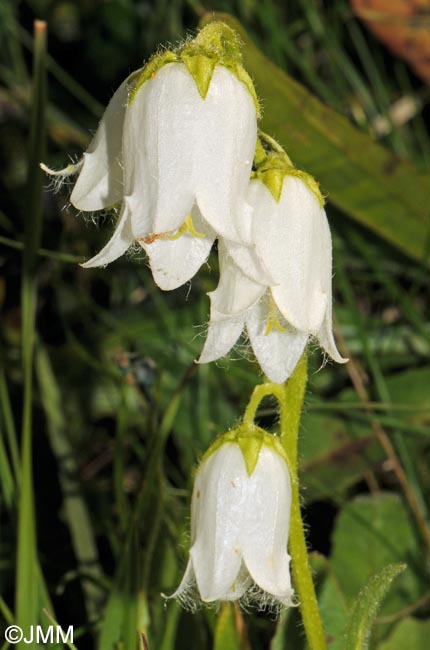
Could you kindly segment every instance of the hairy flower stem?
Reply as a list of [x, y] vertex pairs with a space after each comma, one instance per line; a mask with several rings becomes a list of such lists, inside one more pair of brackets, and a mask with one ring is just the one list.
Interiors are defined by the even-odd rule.
[[288, 457], [292, 486], [292, 502], [289, 547], [289, 551], [292, 558], [292, 571], [295, 589], [299, 599], [302, 618], [310, 650], [327, 650], [327, 643], [319, 610], [309, 562], [302, 518], [300, 509], [299, 486], [297, 472], [297, 458], [298, 436], [301, 412], [307, 379], [307, 360], [304, 354], [294, 372], [286, 384], [282, 385], [278, 384], [268, 383], [257, 386], [254, 390], [244, 415], [244, 423], [252, 425], [259, 405], [264, 397], [272, 395], [278, 400], [280, 416], [280, 438]]

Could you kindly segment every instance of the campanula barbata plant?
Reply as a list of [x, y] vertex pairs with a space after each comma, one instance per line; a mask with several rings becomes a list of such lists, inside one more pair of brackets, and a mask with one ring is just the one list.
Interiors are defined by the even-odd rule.
[[[308, 341], [315, 340], [334, 361], [345, 362], [335, 347], [332, 328], [332, 245], [323, 198], [316, 180], [296, 168], [280, 145], [258, 129], [260, 107], [252, 81], [243, 65], [238, 35], [226, 25], [215, 21], [204, 27], [194, 39], [154, 56], [146, 66], [130, 75], [113, 95], [94, 137], [80, 161], [57, 172], [42, 166], [57, 184], [67, 177], [77, 176], [69, 201], [82, 213], [113, 208], [117, 216], [116, 228], [102, 250], [82, 266], [86, 268], [108, 265], [137, 244], [145, 250], [155, 282], [162, 290], [172, 290], [189, 281], [207, 259], [215, 239], [218, 243], [220, 274], [218, 287], [210, 293], [210, 319], [205, 343], [198, 362], [207, 363], [226, 355], [244, 332], [265, 375], [276, 384], [284, 383], [300, 365]], [[283, 433], [281, 441], [246, 421], [219, 438], [204, 456], [196, 475], [192, 499], [190, 558], [182, 582], [173, 596], [187, 604], [237, 600], [244, 604], [281, 608], [293, 604], [288, 543], [292, 497], [295, 504], [295, 521], [301, 521]]]

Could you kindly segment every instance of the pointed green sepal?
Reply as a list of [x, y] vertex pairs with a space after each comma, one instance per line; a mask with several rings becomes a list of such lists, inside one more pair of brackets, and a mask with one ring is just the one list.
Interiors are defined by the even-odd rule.
[[215, 58], [212, 58], [203, 53], [183, 52], [181, 58], [190, 74], [193, 78], [197, 86], [200, 95], [204, 100], [206, 97], [217, 61]]
[[195, 81], [200, 94], [203, 99], [206, 97], [216, 64], [225, 67], [245, 85], [253, 100], [258, 118], [260, 114], [260, 108], [253, 82], [243, 66], [242, 60], [240, 39], [235, 31], [222, 22], [216, 21], [205, 26], [192, 41], [187, 42], [183, 47], [178, 50], [178, 55], [185, 65]]
[[271, 193], [276, 201], [279, 202], [281, 196], [283, 184], [285, 173], [282, 169], [273, 168], [269, 168], [264, 170], [260, 170], [255, 173], [255, 177], [257, 177], [264, 183]]
[[260, 130], [259, 133], [254, 158], [254, 170], [252, 173], [252, 178], [258, 178], [264, 183], [271, 193], [276, 201], [279, 202], [281, 196], [284, 178], [288, 175], [293, 176], [300, 179], [317, 198], [322, 208], [324, 205], [324, 198], [320, 190], [318, 182], [309, 174], [295, 168], [291, 160], [279, 143], [275, 140]]
[[245, 461], [247, 472], [249, 476], [251, 476], [257, 464], [260, 452], [263, 445], [263, 439], [261, 435], [252, 435], [250, 436], [239, 436], [236, 443], [238, 443]]
[[252, 174], [252, 178], [259, 178], [266, 186], [272, 194], [275, 200], [278, 202], [281, 196], [284, 178], [287, 173], [287, 170], [294, 169], [291, 165], [287, 156], [283, 150], [279, 152], [270, 151], [265, 157], [260, 164], [256, 166], [256, 170]]
[[205, 453], [200, 461], [200, 465], [211, 455], [223, 445], [229, 443], [238, 444], [240, 448], [244, 458], [248, 475], [251, 476], [257, 464], [260, 452], [263, 445], [269, 446], [283, 458], [289, 467], [289, 461], [283, 446], [278, 436], [269, 433], [257, 426], [243, 423], [238, 426], [219, 436]]

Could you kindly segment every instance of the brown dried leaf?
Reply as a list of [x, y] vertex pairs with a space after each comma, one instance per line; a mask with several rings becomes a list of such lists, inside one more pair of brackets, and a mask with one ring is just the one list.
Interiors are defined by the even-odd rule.
[[363, 21], [373, 34], [387, 46], [393, 53], [407, 61], [416, 74], [426, 83], [430, 81], [430, 0], [350, 0], [353, 9], [357, 16]]

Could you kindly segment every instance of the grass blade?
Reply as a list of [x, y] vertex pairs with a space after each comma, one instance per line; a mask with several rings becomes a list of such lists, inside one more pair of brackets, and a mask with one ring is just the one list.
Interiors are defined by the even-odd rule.
[[99, 612], [103, 595], [100, 590], [99, 585], [103, 578], [98, 559], [98, 553], [91, 523], [91, 518], [85, 503], [80, 494], [80, 488], [77, 478], [77, 467], [66, 434], [66, 425], [63, 412], [61, 396], [47, 352], [43, 347], [39, 346], [36, 357], [36, 372], [42, 400], [47, 419], [49, 437], [52, 450], [57, 460], [60, 485], [62, 489], [64, 504], [64, 511], [79, 569], [84, 574], [92, 579], [86, 579], [82, 581], [82, 585], [87, 613], [90, 619], [96, 618]]
[[[39, 589], [33, 485], [32, 456], [32, 405], [33, 383], [33, 356], [35, 332], [36, 283], [35, 263], [40, 240], [42, 213], [42, 174], [38, 163], [43, 157], [45, 134], [46, 75], [45, 70], [46, 38], [47, 28], [45, 22], [36, 21], [34, 26], [35, 36], [35, 50], [33, 80], [33, 95], [30, 136], [27, 199], [27, 213], [25, 221], [25, 247], [23, 253], [21, 298], [22, 320], [22, 357], [24, 380], [24, 395], [21, 458], [21, 476], [18, 524], [16, 583], [16, 622], [27, 633], [31, 625], [35, 625], [39, 618]], [[19, 650], [29, 646], [21, 642], [18, 646]]]

